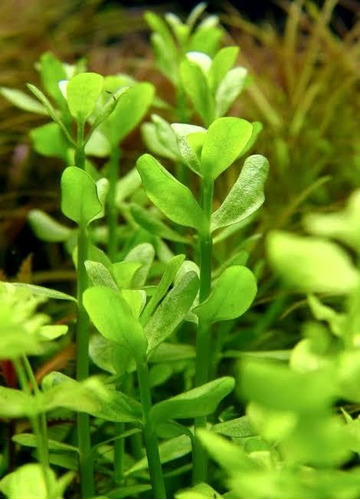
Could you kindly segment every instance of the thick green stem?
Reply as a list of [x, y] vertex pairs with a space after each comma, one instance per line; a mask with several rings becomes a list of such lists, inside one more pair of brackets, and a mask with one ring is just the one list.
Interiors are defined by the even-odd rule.
[[[78, 309], [77, 318], [76, 341], [77, 347], [76, 370], [76, 377], [78, 381], [85, 380], [89, 374], [89, 331], [90, 321], [83, 304], [83, 295], [88, 285], [88, 279], [85, 266], [84, 264], [88, 254], [88, 236], [86, 227], [78, 227], [78, 243], [77, 247], [78, 251], [77, 266], [78, 285], [77, 290]], [[78, 413], [77, 418], [77, 430], [79, 451], [80, 473], [81, 480], [82, 498], [89, 498], [94, 496], [94, 485], [93, 462], [91, 451], [90, 420], [89, 415], [84, 413]]]
[[85, 155], [84, 136], [84, 132], [85, 124], [79, 122], [78, 125], [77, 136], [77, 140], [75, 154], [75, 164], [78, 168], [85, 169]]
[[[213, 181], [203, 180], [201, 188], [201, 205], [204, 211], [206, 219], [206, 226], [203, 231], [199, 234], [200, 248], [200, 286], [199, 297], [200, 303], [206, 300], [211, 290], [212, 247], [212, 240], [210, 230], [210, 226], [213, 198]], [[196, 342], [196, 366], [195, 383], [197, 387], [208, 382], [209, 372], [209, 364], [211, 348], [211, 337], [208, 325], [202, 321], [199, 321]], [[207, 455], [197, 436], [199, 430], [206, 427], [206, 417], [200, 417], [195, 419], [195, 436], [193, 452], [193, 481], [195, 484], [201, 482], [206, 482], [207, 476]]]
[[150, 416], [150, 412], [152, 404], [150, 387], [149, 382], [149, 375], [147, 363], [146, 361], [142, 361], [137, 364], [138, 381], [143, 412], [144, 438], [151, 482], [153, 491], [154, 498], [162, 499], [166, 498], [166, 494], [161, 463], [160, 458], [156, 430], [153, 425]]
[[[83, 294], [88, 286], [88, 279], [85, 264], [88, 254], [89, 241], [86, 227], [78, 226], [77, 251], [77, 315], [76, 338], [76, 377], [77, 381], [85, 380], [89, 374], [89, 334], [90, 320], [83, 304]], [[79, 452], [79, 462], [82, 498], [89, 498], [95, 495], [94, 481], [93, 460], [91, 449], [90, 418], [88, 414], [82, 413], [78, 413], [77, 418], [77, 433]], [[78, 168], [85, 169], [84, 124], [79, 122], [77, 134], [77, 145], [75, 153], [75, 163]]]
[[[43, 425], [40, 415], [34, 415], [29, 417], [33, 431], [37, 441], [37, 448], [39, 460], [42, 470], [47, 492], [47, 498], [52, 498], [51, 485], [49, 475], [49, 460], [48, 456], [47, 433]], [[20, 384], [22, 390], [30, 396], [31, 392], [28, 381], [27, 374], [31, 374], [30, 380], [33, 386], [35, 398], [40, 394], [29, 362], [25, 355], [22, 361], [18, 360], [14, 360], [14, 364]]]
[[116, 186], [118, 178], [119, 165], [121, 154], [121, 150], [117, 147], [112, 148], [110, 159], [108, 165], [108, 172], [107, 176], [109, 183], [109, 189], [107, 197], [107, 215], [108, 237], [108, 255], [111, 261], [114, 261], [117, 253], [117, 234], [118, 212], [115, 201], [116, 199]]

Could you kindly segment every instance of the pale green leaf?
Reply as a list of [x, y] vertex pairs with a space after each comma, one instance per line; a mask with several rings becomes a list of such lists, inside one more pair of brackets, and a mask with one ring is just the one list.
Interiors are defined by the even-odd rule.
[[214, 180], [234, 162], [246, 146], [252, 134], [252, 124], [245, 120], [239, 118], [229, 117], [219, 118], [211, 124], [207, 132], [201, 154], [201, 171], [204, 178]]
[[215, 283], [213, 288], [208, 298], [192, 311], [202, 320], [209, 323], [237, 318], [246, 312], [252, 304], [257, 292], [257, 286], [255, 277], [249, 269], [243, 266], [232, 266], [224, 270], [224, 271]]
[[81, 73], [73, 77], [68, 83], [66, 89], [66, 97], [71, 115], [80, 123], [84, 123], [94, 111], [98, 99], [103, 88], [103, 77], [97, 73], [85, 72], [86, 73]]
[[34, 99], [30, 97], [22, 91], [5, 87], [0, 87], [0, 94], [4, 97], [10, 102], [22, 110], [43, 115], [47, 115], [47, 112], [44, 106]]
[[135, 359], [143, 358], [147, 345], [143, 330], [140, 323], [133, 313], [131, 308], [121, 294], [109, 288], [99, 287], [93, 287], [85, 291], [83, 298], [85, 307], [90, 317], [98, 331], [106, 338], [114, 342], [125, 342]]
[[191, 227], [198, 229], [202, 227], [203, 223], [203, 212], [189, 189], [178, 181], [154, 158], [150, 155], [146, 154], [140, 157], [137, 162], [137, 167], [141, 176], [146, 193], [154, 204], [169, 218], [178, 224]]
[[41, 240], [49, 242], [64, 242], [68, 240], [73, 235], [73, 230], [62, 224], [41, 210], [34, 209], [29, 212], [28, 216], [28, 220], [31, 227], [36, 236]]
[[267, 177], [269, 168], [267, 159], [261, 155], [253, 155], [245, 160], [243, 167], [238, 178], [220, 207], [211, 215], [211, 230], [213, 231], [217, 229], [241, 222], [252, 214], [261, 207], [265, 200], [264, 191], [264, 187]]
[[222, 377], [222, 378], [212, 381], [169, 399], [160, 402], [154, 405], [151, 410], [151, 417], [153, 422], [158, 422], [170, 419], [177, 419], [192, 418], [209, 415], [214, 412], [221, 400], [231, 392], [234, 388], [235, 382], [232, 377]]
[[63, 213], [72, 220], [82, 226], [86, 226], [91, 220], [102, 212], [103, 207], [99, 198], [96, 184], [87, 172], [77, 167], [71, 166], [66, 168], [61, 178], [61, 208]]
[[148, 322], [145, 327], [145, 333], [148, 343], [147, 354], [170, 335], [184, 319], [191, 307], [198, 291], [199, 284], [199, 280], [195, 272], [190, 271], [180, 280], [166, 296]]
[[283, 279], [287, 286], [296, 290], [307, 293], [317, 292], [343, 294], [349, 293], [358, 287], [360, 283], [359, 273], [349, 257], [343, 249], [334, 243], [315, 237], [304, 237], [280, 231], [273, 231], [268, 235], [267, 246], [270, 264], [277, 274]]

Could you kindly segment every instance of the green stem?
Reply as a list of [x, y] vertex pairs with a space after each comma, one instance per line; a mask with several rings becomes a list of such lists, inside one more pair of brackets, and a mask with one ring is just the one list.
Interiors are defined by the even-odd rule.
[[150, 387], [149, 382], [149, 375], [147, 363], [145, 360], [137, 363], [137, 370], [140, 395], [143, 412], [144, 437], [150, 476], [154, 498], [162, 499], [166, 498], [166, 494], [160, 457], [156, 432], [151, 420], [150, 413], [152, 404]]
[[[78, 307], [76, 337], [77, 351], [76, 364], [76, 377], [77, 381], [85, 380], [89, 374], [89, 332], [90, 320], [83, 304], [83, 295], [88, 285], [88, 279], [85, 266], [85, 261], [88, 255], [88, 236], [86, 227], [79, 226], [78, 231], [78, 242], [77, 247], [78, 251], [77, 262], [77, 272], [78, 280], [77, 295]], [[77, 430], [79, 451], [80, 473], [81, 480], [82, 498], [89, 498], [94, 496], [94, 485], [93, 458], [91, 452], [90, 419], [89, 415], [84, 413], [78, 413], [77, 418]]]
[[[89, 239], [86, 227], [78, 226], [77, 249], [77, 314], [76, 337], [76, 377], [77, 381], [85, 380], [89, 374], [89, 336], [90, 320], [83, 304], [83, 294], [88, 286], [88, 279], [85, 264], [88, 255]], [[90, 418], [88, 414], [82, 413], [78, 413], [77, 418], [77, 433], [79, 452], [79, 464], [81, 483], [81, 488], [82, 498], [89, 498], [95, 495], [94, 479], [93, 460], [91, 449]], [[77, 145], [75, 153], [75, 163], [78, 168], [85, 169], [84, 123], [79, 122], [77, 133]]]
[[75, 165], [79, 168], [85, 170], [85, 153], [84, 136], [84, 132], [85, 124], [79, 122], [78, 125], [77, 136], [77, 140], [75, 154]]
[[[204, 179], [201, 186], [201, 205], [204, 211], [206, 219], [206, 225], [202, 233], [199, 233], [200, 247], [200, 281], [199, 300], [201, 304], [210, 295], [211, 287], [212, 251], [212, 241], [210, 229], [210, 225], [213, 199], [213, 182], [208, 180]], [[197, 387], [208, 382], [209, 372], [209, 364], [211, 348], [211, 336], [209, 330], [209, 325], [200, 320], [199, 322], [196, 341], [196, 364], [195, 383]], [[193, 480], [194, 484], [207, 481], [207, 455], [198, 438], [198, 431], [206, 427], [207, 417], [200, 417], [195, 419], [195, 437], [193, 451]]]
[[[116, 485], [121, 485], [124, 478], [123, 475], [124, 459], [125, 445], [124, 447], [125, 442], [124, 438], [120, 438], [115, 440], [114, 447], [114, 481]], [[124, 423], [115, 423], [115, 436], [121, 435], [125, 431], [125, 427]]]
[[121, 152], [118, 147], [112, 147], [110, 158], [108, 165], [108, 173], [109, 189], [107, 197], [107, 215], [108, 237], [108, 255], [111, 261], [114, 262], [117, 252], [117, 234], [118, 212], [115, 202], [116, 198], [116, 184], [118, 179], [119, 161], [120, 163]]
[[[47, 491], [47, 498], [52, 498], [51, 485], [49, 475], [49, 463], [47, 441], [47, 431], [46, 434], [42, 425], [41, 420], [39, 415], [33, 415], [29, 417], [33, 431], [37, 441], [37, 449], [39, 458]], [[25, 355], [21, 361], [17, 359], [13, 361], [20, 384], [21, 389], [31, 397], [31, 391], [28, 382], [26, 371], [32, 375], [33, 380], [31, 380], [33, 386], [35, 397], [40, 393], [36, 382], [29, 362]], [[23, 364], [25, 365], [25, 370], [23, 365]]]
[[[39, 421], [43, 452], [43, 461], [47, 468], [49, 467], [48, 439], [47, 422], [46, 415], [43, 411], [39, 416]], [[40, 390], [30, 363], [27, 357], [23, 355], [23, 361], [26, 372], [29, 380], [32, 386], [35, 397], [39, 399], [40, 397]]]

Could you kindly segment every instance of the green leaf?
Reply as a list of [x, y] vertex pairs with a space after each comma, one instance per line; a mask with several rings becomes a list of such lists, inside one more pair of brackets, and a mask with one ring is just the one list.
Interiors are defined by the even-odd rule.
[[177, 80], [177, 72], [178, 60], [177, 51], [174, 40], [168, 27], [161, 17], [152, 12], [147, 11], [144, 16], [146, 21], [152, 30], [151, 41], [157, 64], [161, 72], [169, 78], [174, 84]]
[[343, 335], [346, 330], [346, 318], [344, 314], [339, 313], [330, 307], [324, 304], [314, 295], [308, 295], [308, 302], [312, 313], [317, 320], [327, 322], [332, 333], [340, 337]]
[[100, 158], [104, 158], [110, 156], [111, 151], [111, 147], [110, 143], [108, 139], [103, 132], [99, 129], [94, 129], [91, 133], [89, 137], [86, 141], [85, 148], [85, 156], [92, 156]]
[[185, 91], [188, 95], [193, 103], [195, 109], [202, 119], [206, 127], [207, 127], [211, 124], [215, 117], [214, 101], [213, 101], [207, 79], [203, 71], [198, 64], [185, 58], [180, 65], [180, 73], [182, 85]]
[[250, 459], [243, 449], [232, 442], [212, 432], [200, 429], [198, 435], [200, 440], [212, 459], [215, 461], [228, 472], [233, 471], [238, 473], [239, 469], [242, 469], [243, 471], [250, 470], [254, 467]]
[[60, 372], [53, 371], [48, 374], [42, 379], [43, 397], [43, 404], [47, 411], [57, 408], [65, 408], [74, 411], [83, 411], [91, 414], [100, 408], [102, 399], [109, 400], [109, 393], [99, 379], [94, 377], [79, 382]]
[[183, 344], [176, 343], [176, 344], [169, 343], [163, 342], [154, 350], [150, 353], [149, 358], [149, 363], [167, 363], [186, 360], [193, 359], [197, 356], [193, 345]]
[[[38, 441], [37, 437], [33, 434], [29, 433], [22, 433], [14, 435], [12, 439], [15, 442], [23, 446], [31, 447], [36, 448], [38, 447]], [[60, 451], [71, 451], [76, 453], [80, 453], [79, 452], [78, 448], [61, 442], [50, 439], [47, 439], [47, 445], [49, 450]]]
[[98, 418], [115, 422], [142, 422], [142, 414], [141, 407], [139, 403], [120, 392], [110, 390], [96, 377], [89, 378], [81, 382], [78, 382], [59, 372], [52, 372], [43, 379], [42, 383], [44, 390], [44, 401], [47, 411], [59, 407], [75, 411], [82, 411], [90, 414]]
[[226, 47], [218, 51], [213, 60], [209, 72], [209, 82], [212, 92], [215, 92], [221, 82], [233, 66], [234, 65], [239, 52], [239, 48], [234, 46], [235, 47]]
[[133, 204], [130, 208], [131, 214], [139, 225], [150, 233], [164, 239], [177, 242], [188, 243], [187, 239], [169, 227], [160, 220], [159, 217], [153, 214], [148, 210], [144, 209], [138, 205]]
[[97, 186], [88, 173], [81, 169], [73, 166], [66, 168], [61, 178], [61, 208], [63, 213], [70, 219], [82, 226], [86, 226], [95, 217], [102, 212], [103, 207], [99, 199]]
[[247, 72], [246, 68], [241, 67], [237, 67], [229, 71], [222, 81], [220, 83], [217, 89], [215, 98], [216, 104], [216, 116], [219, 117], [224, 116], [235, 101], [244, 88], [247, 80]]
[[124, 262], [133, 262], [140, 263], [141, 267], [135, 272], [131, 282], [131, 288], [141, 288], [145, 283], [154, 259], [155, 253], [154, 247], [149, 243], [141, 243], [130, 250], [124, 258]]
[[183, 320], [191, 307], [198, 291], [199, 281], [197, 274], [191, 270], [183, 276], [183, 277], [166, 296], [148, 322], [145, 327], [145, 333], [148, 343], [147, 354], [169, 336]]
[[128, 422], [141, 424], [143, 417], [141, 404], [128, 396], [118, 391], [112, 393], [111, 398], [103, 403], [100, 408], [91, 414], [106, 421], [115, 422]]
[[27, 416], [32, 416], [37, 414], [42, 409], [37, 403], [34, 397], [27, 394], [19, 390], [0, 386], [0, 414], [1, 418], [17, 418]]
[[48, 468], [47, 475], [50, 489], [49, 493], [45, 479], [43, 469], [40, 464], [33, 463], [29, 463], [18, 468], [13, 472], [5, 476], [0, 482], [0, 489], [8, 498], [17, 499], [26, 499], [63, 498], [65, 490], [73, 478], [73, 474], [64, 476], [58, 481], [54, 472]]
[[203, 177], [209, 179], [214, 180], [234, 162], [246, 146], [252, 134], [252, 124], [245, 120], [238, 118], [227, 117], [223, 118], [219, 118], [212, 123], [208, 129], [202, 150], [201, 157], [201, 168]]
[[[164, 464], [182, 457], [190, 453], [192, 448], [190, 439], [187, 435], [182, 435], [166, 441], [162, 442], [159, 446], [159, 451], [161, 463]], [[129, 469], [125, 472], [125, 476], [127, 476], [137, 472], [148, 468], [148, 461], [146, 456], [137, 462]]]
[[71, 115], [80, 123], [84, 123], [88, 119], [95, 109], [96, 104], [103, 88], [103, 77], [97, 73], [85, 72], [86, 73], [81, 73], [73, 77], [68, 83], [66, 89], [66, 98]]
[[291, 411], [304, 414], [313, 414], [330, 407], [336, 396], [336, 387], [328, 382], [333, 378], [330, 367], [308, 373], [298, 373], [291, 371], [288, 367], [278, 363], [249, 358], [242, 361], [240, 375], [240, 393], [244, 398], [257, 403], [266, 408], [281, 411]]
[[111, 271], [117, 286], [120, 289], [125, 289], [138, 288], [136, 285], [141, 281], [143, 281], [143, 269], [144, 265], [142, 262], [132, 261], [123, 261], [119, 262], [113, 263], [111, 267]]
[[211, 216], [211, 230], [214, 231], [217, 229], [241, 222], [260, 208], [264, 201], [264, 186], [268, 173], [269, 168], [267, 159], [260, 155], [253, 155], [245, 160], [243, 167], [237, 180], [233, 186], [222, 204]]
[[203, 213], [190, 190], [178, 181], [154, 158], [150, 155], [146, 154], [140, 157], [137, 162], [137, 167], [143, 182], [144, 187], [147, 194], [151, 200], [167, 217], [178, 224], [199, 229], [203, 226]]
[[66, 325], [45, 325], [40, 328], [40, 334], [43, 339], [49, 341], [54, 340], [68, 333], [68, 326]]
[[118, 287], [114, 279], [111, 274], [108, 270], [102, 263], [89, 260], [85, 260], [85, 267], [88, 275], [93, 286], [101, 286], [110, 288], [114, 290], [118, 290]]
[[128, 86], [123, 86], [115, 90], [105, 103], [106, 104], [102, 105], [100, 111], [96, 115], [95, 121], [92, 125], [90, 133], [90, 140], [92, 136], [94, 131], [94, 130], [108, 118], [114, 111], [118, 105], [118, 101], [122, 98], [123, 94], [127, 92], [130, 87]]
[[201, 175], [201, 152], [206, 135], [206, 130], [201, 127], [185, 124], [180, 124], [176, 123], [171, 125], [175, 132], [177, 140], [178, 149], [183, 160], [186, 165], [198, 175]]
[[342, 211], [326, 214], [311, 214], [306, 217], [304, 221], [304, 224], [307, 230], [316, 235], [334, 238], [346, 244], [358, 253], [360, 252], [360, 223], [359, 219], [360, 203], [360, 190], [356, 190], [350, 197], [346, 206]]
[[154, 294], [151, 298], [146, 307], [142, 315], [141, 320], [142, 324], [145, 325], [162, 299], [163, 299], [169, 288], [173, 282], [176, 275], [181, 266], [184, 261], [185, 257], [184, 255], [179, 255], [174, 257], [168, 262], [167, 262], [165, 270], [160, 282], [157, 286]]
[[192, 311], [202, 320], [211, 323], [238, 318], [248, 310], [252, 303], [257, 293], [257, 286], [255, 277], [249, 269], [243, 266], [231, 266], [224, 271], [215, 283], [214, 287], [208, 298]]
[[68, 240], [73, 235], [73, 230], [62, 224], [44, 212], [40, 210], [34, 209], [29, 212], [28, 216], [28, 220], [31, 227], [33, 231], [38, 238], [43, 241], [52, 242], [64, 242]]
[[152, 421], [157, 423], [169, 419], [178, 419], [191, 418], [209, 415], [214, 412], [221, 400], [231, 392], [235, 386], [235, 380], [231, 377], [223, 377], [169, 399], [156, 404], [151, 408], [151, 415]]
[[[116, 374], [116, 370], [113, 361], [113, 354], [116, 344], [108, 340], [100, 334], [94, 334], [90, 337], [89, 346], [89, 354], [91, 359], [93, 363], [104, 371], [114, 375]], [[128, 357], [131, 357], [130, 352]]]
[[106, 122], [110, 129], [109, 134], [109, 138], [113, 147], [119, 144], [140, 122], [146, 113], [153, 100], [154, 94], [154, 86], [149, 83], [146, 82], [142, 83], [138, 83], [127, 90], [118, 101], [116, 108], [109, 117]]
[[42, 85], [48, 94], [60, 105], [65, 104], [65, 100], [63, 95], [59, 87], [59, 82], [67, 79], [67, 75], [65, 67], [63, 63], [59, 60], [50, 52], [47, 52], [41, 55], [39, 63], [39, 67]]
[[47, 115], [47, 112], [44, 106], [34, 99], [29, 96], [23, 92], [18, 90], [5, 87], [0, 87], [0, 94], [4, 97], [10, 102], [22, 110], [34, 113], [43, 115]]
[[360, 283], [359, 273], [344, 250], [334, 243], [315, 237], [303, 237], [280, 231], [273, 231], [268, 235], [267, 245], [269, 260], [272, 267], [288, 286], [296, 290], [307, 293], [317, 292], [343, 294], [349, 293], [358, 287]]
[[58, 124], [52, 122], [35, 128], [30, 131], [30, 135], [35, 151], [45, 156], [62, 158], [65, 162], [67, 160], [69, 145], [65, 138], [62, 130]]
[[359, 386], [360, 380], [360, 352], [358, 351], [350, 352], [352, 351], [343, 351], [338, 358], [338, 369], [337, 376], [338, 378], [337, 383], [339, 387], [338, 391], [343, 399], [358, 403], [360, 400], [360, 390]]
[[[169, 124], [170, 130], [172, 135], [169, 137], [169, 141], [165, 146], [163, 143], [157, 127], [154, 123], [147, 122], [141, 125], [141, 130], [142, 138], [146, 146], [147, 150], [157, 156], [161, 156], [170, 160], [175, 161], [179, 158], [179, 154], [175, 136]], [[173, 151], [173, 144], [175, 144], [175, 151]]]
[[206, 2], [200, 2], [191, 10], [186, 21], [187, 27], [188, 25], [191, 30], [193, 30], [196, 23], [199, 19], [206, 9], [207, 5]]
[[178, 158], [179, 154], [176, 138], [172, 127], [165, 119], [160, 116], [156, 114], [152, 114], [151, 119], [155, 128], [156, 135], [159, 142], [162, 148], [165, 148], [167, 154], [170, 158], [175, 160]]
[[71, 144], [75, 144], [69, 132], [64, 124], [61, 119], [57, 110], [53, 106], [47, 97], [43, 94], [44, 93], [35, 86], [31, 84], [27, 84], [29, 89], [37, 98], [43, 105], [46, 110], [48, 115], [54, 120], [54, 122], [58, 124]]
[[116, 189], [116, 206], [120, 208], [122, 207], [122, 202], [137, 191], [141, 184], [141, 178], [136, 168], [133, 168], [117, 182]]
[[15, 282], [10, 284], [19, 289], [26, 289], [30, 291], [34, 295], [40, 297], [44, 297], [49, 299], [64, 300], [68, 300], [76, 302], [76, 298], [70, 295], [63, 292], [58, 291], [54, 289], [47, 288], [42, 286], [25, 283], [17, 283]]
[[93, 323], [100, 333], [106, 338], [114, 342], [125, 342], [135, 359], [142, 359], [146, 352], [147, 344], [143, 330], [140, 323], [133, 313], [131, 308], [121, 294], [109, 288], [99, 287], [94, 287], [85, 291], [83, 298], [85, 307]]
[[242, 416], [242, 417], [220, 423], [216, 424], [212, 427], [212, 431], [216, 432], [225, 436], [236, 438], [245, 438], [254, 436], [258, 435], [254, 429], [248, 416]]
[[43, 350], [41, 343], [42, 338], [38, 335], [31, 335], [24, 329], [20, 325], [6, 324], [3, 318], [1, 318], [0, 331], [0, 360], [17, 359], [25, 354], [30, 355], [37, 355], [42, 354]]
[[211, 486], [206, 483], [199, 483], [192, 487], [188, 489], [182, 490], [175, 495], [176, 499], [220, 499], [224, 498], [215, 490]]

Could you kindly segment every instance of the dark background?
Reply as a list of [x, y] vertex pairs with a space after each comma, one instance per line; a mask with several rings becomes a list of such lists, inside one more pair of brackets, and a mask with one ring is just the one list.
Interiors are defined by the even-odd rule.
[[[284, 18], [284, 10], [281, 5], [290, 4], [293, 0], [209, 0], [206, 2], [208, 6], [207, 11], [219, 13], [225, 11], [227, 6], [231, 5], [240, 11], [244, 16], [253, 21], [269, 20], [281, 25]], [[148, 9], [160, 8], [162, 10], [186, 14], [200, 1], [196, 0], [188, 0], [179, 2], [159, 0], [154, 0], [150, 2], [142, 0], [105, 0], [103, 5], [114, 5], [123, 6], [127, 8], [136, 8], [140, 7]], [[344, 22], [346, 26], [350, 28], [360, 14], [360, 0], [339, 0], [338, 4], [335, 9], [336, 17]], [[320, 7], [324, 5], [325, 0], [314, 0], [312, 1]]]

